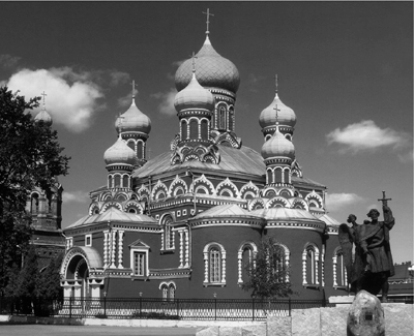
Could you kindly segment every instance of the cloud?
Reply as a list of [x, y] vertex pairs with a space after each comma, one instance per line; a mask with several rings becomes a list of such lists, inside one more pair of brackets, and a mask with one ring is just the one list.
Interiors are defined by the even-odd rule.
[[174, 105], [174, 100], [177, 93], [176, 89], [172, 87], [169, 91], [165, 92], [161, 92], [153, 94], [150, 96], [160, 101], [159, 106], [158, 104], [159, 112], [161, 113], [170, 116], [176, 115], [176, 111]]
[[0, 65], [5, 68], [12, 68], [16, 66], [17, 64], [21, 59], [21, 57], [14, 56], [7, 54], [1, 54], [0, 57]]
[[362, 197], [357, 195], [358, 194], [350, 193], [334, 193], [330, 194], [328, 193], [326, 197], [326, 205], [328, 210], [331, 211], [336, 211], [347, 207], [352, 204], [357, 203], [364, 200]]
[[[22, 69], [11, 76], [7, 83], [8, 88], [14, 91], [20, 90], [19, 94], [29, 98], [40, 96], [41, 92], [45, 91], [47, 95], [46, 102], [47, 111], [52, 115], [55, 124], [61, 124], [71, 131], [76, 132], [82, 132], [90, 126], [92, 117], [99, 107], [98, 99], [104, 97], [101, 87], [91, 80], [91, 74], [86, 72], [77, 72], [67, 66], [63, 68], [42, 69], [36, 70]], [[39, 111], [40, 107], [35, 110]]]
[[90, 198], [88, 193], [83, 191], [79, 191], [69, 192], [64, 191], [62, 197], [62, 201], [64, 204], [71, 203], [75, 202], [82, 203], [90, 201]]
[[412, 163], [414, 160], [414, 155], [413, 150], [412, 150], [407, 153], [403, 154], [398, 154], [398, 159], [399, 157], [400, 162], [405, 163]]
[[391, 146], [394, 148], [400, 148], [406, 146], [409, 142], [410, 136], [406, 133], [402, 132], [398, 132], [390, 128], [386, 128], [382, 129], [377, 126], [373, 120], [367, 120], [347, 126], [343, 129], [338, 128], [326, 135], [328, 144], [337, 143], [343, 147], [338, 152], [343, 153], [350, 152], [354, 154], [361, 151], [368, 150], [374, 150], [382, 147]]

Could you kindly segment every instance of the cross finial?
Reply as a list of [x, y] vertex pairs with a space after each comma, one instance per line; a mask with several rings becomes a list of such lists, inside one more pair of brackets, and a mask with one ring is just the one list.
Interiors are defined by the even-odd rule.
[[382, 202], [384, 206], [387, 206], [387, 201], [393, 200], [390, 198], [386, 198], [385, 192], [383, 189], [382, 194], [383, 192], [383, 197], [384, 198], [380, 199], [377, 200]]
[[278, 93], [278, 76], [279, 75], [275, 74], [275, 90], [276, 96]]
[[192, 71], [194, 74], [196, 69], [195, 68], [195, 57], [196, 59], [195, 54], [195, 52], [193, 52], [192, 55]]
[[118, 118], [119, 137], [121, 138], [122, 128], [122, 120], [125, 118], [121, 116], [121, 113], [119, 113], [118, 116], [117, 120]]
[[135, 80], [132, 80], [132, 99], [134, 99], [136, 94], [137, 92], [138, 94], [138, 89], [137, 91], [136, 86]]
[[208, 35], [209, 33], [209, 18], [210, 16], [214, 16], [215, 15], [209, 12], [209, 8], [208, 7], [207, 12], [203, 12], [201, 13], [206, 14], [207, 18], [206, 24], [207, 26], [206, 34]]
[[43, 96], [42, 103], [43, 101], [43, 106], [45, 109], [45, 99], [47, 98], [45, 98], [47, 95], [44, 90], [42, 94], [41, 95]]

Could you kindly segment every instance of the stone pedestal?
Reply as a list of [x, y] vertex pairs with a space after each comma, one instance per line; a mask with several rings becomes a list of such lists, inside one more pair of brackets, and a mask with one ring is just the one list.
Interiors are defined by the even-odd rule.
[[347, 323], [347, 336], [385, 336], [385, 329], [384, 312], [382, 308], [381, 303], [377, 297], [363, 290], [361, 290], [357, 295], [349, 311]]

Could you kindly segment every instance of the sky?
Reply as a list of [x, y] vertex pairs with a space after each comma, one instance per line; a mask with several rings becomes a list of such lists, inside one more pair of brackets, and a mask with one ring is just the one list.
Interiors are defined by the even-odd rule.
[[327, 209], [331, 217], [344, 223], [349, 213], [354, 213], [362, 224], [369, 209], [381, 206], [382, 189], [393, 200], [389, 202], [397, 222], [391, 233], [391, 244], [395, 263], [413, 260], [413, 2], [2, 2], [0, 14], [0, 83], [28, 98], [46, 93], [45, 106], [51, 115], [65, 154], [71, 157], [69, 175], [58, 179], [63, 186], [63, 228], [88, 213], [89, 192], [105, 184], [107, 174], [102, 154], [116, 141], [115, 120], [118, 114], [126, 111], [131, 101], [131, 81], [136, 80], [138, 93], [135, 104], [151, 119], [152, 128], [148, 142], [150, 158], [169, 150], [169, 144], [178, 130], [178, 119], [172, 103], [175, 96], [174, 75], [179, 64], [201, 48], [205, 38], [207, 7], [214, 16], [210, 17], [210, 39], [216, 51], [233, 62], [239, 70], [241, 81], [236, 103], [236, 132], [246, 146], [260, 152], [264, 140], [258, 121], [261, 111], [271, 103], [274, 97], [274, 75], [278, 74], [280, 99], [295, 111], [297, 119], [293, 141], [297, 159], [302, 168], [304, 176], [327, 186]]

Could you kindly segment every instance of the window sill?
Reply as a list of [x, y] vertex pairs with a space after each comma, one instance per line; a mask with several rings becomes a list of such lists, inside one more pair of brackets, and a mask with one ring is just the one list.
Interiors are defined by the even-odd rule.
[[318, 284], [303, 284], [303, 287], [313, 289], [319, 289], [320, 287], [320, 285]]
[[160, 254], [174, 254], [175, 252], [175, 248], [170, 248], [168, 249], [160, 250]]
[[205, 287], [225, 287], [226, 285], [226, 283], [211, 283], [207, 282], [209, 283], [204, 282], [203, 285]]
[[131, 274], [131, 280], [133, 281], [137, 280], [138, 281], [147, 281], [149, 280], [148, 276], [143, 276], [135, 275]]
[[332, 287], [336, 290], [343, 290], [348, 291], [348, 286], [342, 286], [338, 285], [340, 286], [336, 285], [338, 286], [334, 286]]

